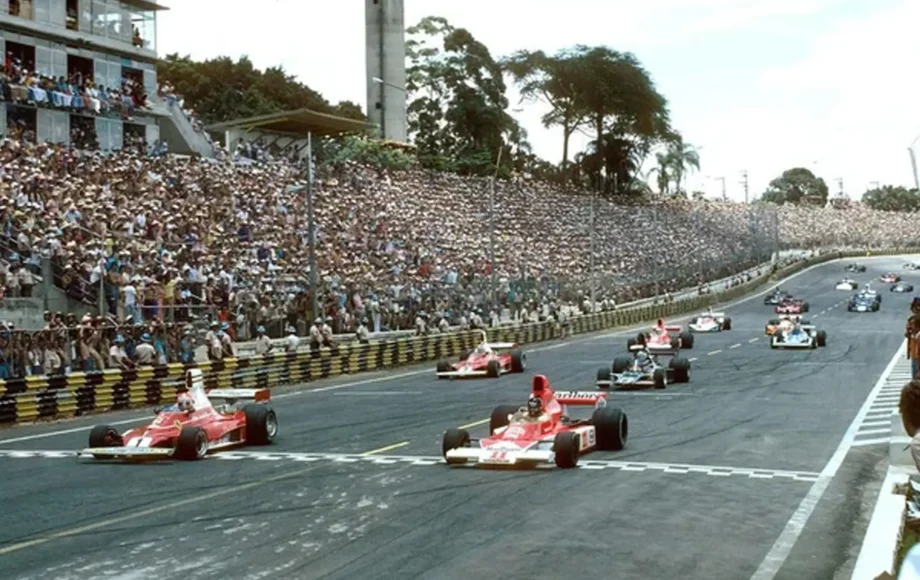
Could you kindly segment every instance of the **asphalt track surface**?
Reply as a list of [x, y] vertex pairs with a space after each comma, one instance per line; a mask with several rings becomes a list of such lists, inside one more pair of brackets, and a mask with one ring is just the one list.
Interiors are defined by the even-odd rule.
[[[626, 451], [585, 456], [578, 470], [499, 471], [447, 466], [439, 460], [441, 436], [446, 427], [467, 425], [475, 437], [485, 435], [488, 414], [497, 403], [524, 403], [533, 373], [547, 374], [556, 388], [592, 390], [596, 369], [624, 351], [626, 338], [635, 332], [583, 336], [530, 348], [528, 373], [492, 380], [437, 382], [432, 365], [319, 382], [275, 400], [282, 431], [273, 447], [237, 451], [201, 462], [131, 465], [80, 462], [68, 454], [85, 445], [88, 426], [105, 420], [125, 428], [151, 416], [147, 410], [4, 430], [0, 437], [0, 576], [5, 579], [279, 578], [631, 578], [742, 579], [845, 577], [864, 532], [868, 499], [884, 468], [885, 445], [844, 446], [840, 469], [825, 469], [900, 344], [910, 296], [885, 293], [881, 312], [861, 315], [845, 312], [846, 293], [832, 290], [846, 262], [833, 262], [804, 272], [782, 286], [811, 302], [810, 320], [828, 332], [828, 347], [812, 351], [771, 351], [762, 330], [772, 311], [759, 297], [726, 308], [734, 324], [732, 331], [696, 337], [691, 383], [665, 390], [613, 394], [610, 400], [629, 413], [631, 436]], [[902, 266], [903, 257], [863, 260], [870, 270], [855, 277], [861, 282]]]

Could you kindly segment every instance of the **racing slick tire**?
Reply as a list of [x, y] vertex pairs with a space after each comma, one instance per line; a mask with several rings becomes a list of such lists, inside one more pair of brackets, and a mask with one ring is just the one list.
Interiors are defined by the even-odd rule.
[[826, 332], [823, 330], [818, 330], [815, 337], [815, 343], [818, 347], [822, 347], [826, 346], [827, 338]]
[[682, 341], [678, 338], [672, 338], [670, 342], [670, 348], [674, 351], [676, 351], [680, 349], [682, 345]]
[[509, 424], [509, 420], [508, 416], [512, 415], [518, 411], [519, 407], [514, 405], [500, 405], [494, 408], [490, 416], [489, 435], [493, 434], [496, 430]]
[[607, 367], [602, 367], [598, 369], [596, 376], [597, 386], [600, 389], [608, 389], [612, 387], [613, 378], [612, 377], [611, 368]]
[[499, 378], [501, 375], [501, 368], [500, 363], [496, 360], [490, 360], [487, 365], [486, 372], [486, 376], [489, 378]]
[[[437, 373], [445, 372], [449, 372], [452, 370], [452, 366], [449, 361], [441, 359], [443, 360], [438, 361], [436, 369]], [[438, 376], [437, 379], [441, 380], [448, 377]]]
[[686, 349], [692, 349], [694, 344], [694, 336], [691, 332], [684, 331], [679, 335], [680, 343], [681, 348]]
[[641, 332], [637, 334], [635, 344], [644, 345], [645, 345], [647, 341], [647, 337], [645, 333]]
[[618, 374], [623, 372], [627, 370], [632, 365], [633, 359], [627, 356], [621, 357], [616, 357], [613, 362], [612, 369], [612, 374]]
[[248, 404], [243, 409], [246, 422], [246, 439], [245, 441], [247, 445], [268, 445], [272, 443], [278, 432], [278, 423], [275, 411], [271, 408], [263, 404]]
[[658, 368], [653, 373], [653, 383], [655, 389], [665, 389], [667, 386], [667, 373], [665, 369]]
[[721, 329], [724, 331], [729, 330], [731, 330], [732, 326], [732, 322], [730, 317], [724, 317]]
[[633, 346], [639, 344], [636, 340], [635, 338], [631, 338], [627, 340], [627, 350], [631, 352]]
[[571, 431], [556, 433], [553, 444], [554, 458], [556, 466], [564, 469], [568, 469], [577, 467], [580, 452], [579, 437], [578, 433]]
[[178, 459], [189, 461], [202, 459], [208, 454], [208, 440], [206, 432], [201, 427], [183, 427], [177, 439], [174, 456]]
[[442, 454], [448, 464], [462, 464], [467, 462], [467, 460], [458, 458], [450, 459], [446, 457], [448, 451], [464, 447], [469, 447], [471, 439], [467, 430], [455, 428], [450, 428], [444, 434], [442, 440]]
[[809, 303], [805, 302], [806, 303], [803, 303], [801, 308], [801, 312], [808, 312], [810, 311], [810, 307]]
[[608, 451], [619, 451], [625, 448], [628, 437], [628, 418], [623, 410], [613, 407], [599, 407], [593, 412], [591, 423], [595, 428], [597, 443], [596, 441], [597, 450]]
[[669, 367], [672, 371], [673, 378], [673, 382], [678, 383], [685, 383], [690, 381], [690, 374], [691, 364], [689, 360], [683, 357], [673, 357], [669, 363]]
[[121, 446], [124, 444], [122, 437], [115, 428], [108, 425], [96, 425], [91, 429], [88, 439], [88, 443], [90, 448]]
[[511, 364], [510, 363], [511, 372], [516, 373], [522, 373], [526, 368], [526, 356], [521, 350], [515, 349], [510, 352]]

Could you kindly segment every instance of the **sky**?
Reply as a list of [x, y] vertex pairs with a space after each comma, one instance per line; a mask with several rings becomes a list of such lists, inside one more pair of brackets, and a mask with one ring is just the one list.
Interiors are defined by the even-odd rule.
[[[875, 183], [914, 186], [907, 147], [920, 135], [920, 76], [918, 71], [920, 4], [917, 0], [570, 0], [404, 0], [407, 27], [430, 15], [445, 17], [453, 26], [466, 28], [498, 58], [520, 49], [554, 51], [577, 44], [602, 45], [634, 53], [650, 72], [658, 88], [669, 101], [673, 126], [700, 152], [701, 169], [689, 178], [689, 189], [705, 191], [709, 197], [721, 196], [723, 177], [728, 198], [744, 200], [743, 172], [747, 171], [751, 199], [761, 195], [771, 180], [790, 167], [807, 167], [825, 180], [833, 193], [842, 188], [854, 200]], [[171, 9], [158, 15], [157, 48], [161, 56], [175, 52], [198, 59], [247, 55], [258, 68], [279, 65], [331, 101], [350, 100], [366, 106], [364, 0], [262, 0], [254, 11], [250, 0], [160, 0]], [[553, 162], [562, 160], [561, 130], [541, 127], [540, 118], [547, 108], [538, 104], [520, 104], [517, 91], [509, 90], [511, 112], [527, 130], [536, 154]], [[573, 140], [574, 151], [580, 150], [590, 137], [578, 134]]]

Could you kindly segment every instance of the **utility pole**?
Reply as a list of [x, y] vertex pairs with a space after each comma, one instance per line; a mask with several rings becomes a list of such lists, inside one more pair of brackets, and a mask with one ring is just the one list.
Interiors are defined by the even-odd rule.
[[749, 178], [747, 170], [742, 170], [742, 183], [744, 191], [744, 196], [745, 204], [749, 204]]
[[721, 182], [722, 188], [722, 195], [723, 201], [727, 200], [726, 179], [725, 177], [718, 177], [714, 178], [714, 179]]
[[[489, 251], [491, 301], [494, 308], [498, 308], [496, 277], [495, 254], [495, 223], [494, 219], [495, 207], [495, 183], [500, 166], [503, 144], [501, 144], [499, 149], [494, 173], [490, 184], [489, 201]], [[501, 316], [500, 310], [498, 315]]]
[[844, 197], [844, 185], [843, 178], [838, 178], [836, 179], [838, 186], [838, 192], [840, 197]]

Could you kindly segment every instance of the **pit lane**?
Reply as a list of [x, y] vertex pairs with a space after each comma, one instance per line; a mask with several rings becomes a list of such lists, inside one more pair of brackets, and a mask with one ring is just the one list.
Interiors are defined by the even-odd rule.
[[[129, 577], [128, 572], [171, 578], [260, 577], [261, 573], [303, 578], [381, 577], [491, 578], [499, 571], [510, 577], [542, 578], [616, 572], [617, 577], [742, 578], [754, 573], [828, 459], [899, 343], [910, 296], [885, 294], [881, 312], [861, 315], [845, 312], [846, 293], [832, 290], [843, 273], [840, 262], [818, 267], [784, 284], [784, 288], [809, 298], [812, 322], [829, 331], [828, 347], [814, 351], [771, 351], [761, 333], [772, 311], [758, 297], [729, 309], [734, 330], [696, 338], [692, 382], [660, 392], [614, 394], [611, 399], [630, 413], [631, 441], [624, 453], [587, 455], [585, 468], [570, 472], [501, 472], [451, 468], [428, 461], [439, 453], [441, 432], [448, 426], [481, 423], [495, 404], [522, 401], [533, 373], [546, 373], [557, 388], [591, 389], [597, 365], [625, 351], [625, 337], [585, 337], [531, 353], [526, 377], [508, 375], [497, 381], [436, 381], [430, 372], [393, 371], [397, 378], [293, 395], [277, 401], [282, 433], [273, 448], [238, 452], [240, 458], [144, 466], [79, 464], [71, 457], [43, 457], [41, 450], [68, 451], [85, 445], [85, 430], [4, 443], [8, 440], [55, 432], [53, 425], [13, 430], [0, 439], [0, 501], [6, 516], [0, 536], [0, 563], [7, 578], [66, 578]], [[808, 530], [798, 543], [815, 549], [794, 551], [779, 577], [794, 569], [798, 577], [825, 577], [822, 572], [839, 565], [833, 555], [815, 560], [813, 554], [840, 543], [823, 529]], [[858, 281], [901, 267], [902, 258], [864, 260], [869, 269]], [[620, 462], [634, 467], [589, 468], [588, 460]], [[861, 465], [871, 465], [880, 451], [860, 448]], [[821, 505], [814, 522], [839, 522]], [[60, 424], [58, 430], [81, 429], [85, 422]], [[355, 383], [353, 379], [316, 384], [320, 387]], [[474, 436], [486, 433], [482, 424], [469, 427]], [[11, 450], [30, 451], [17, 457], [2, 454]]]

